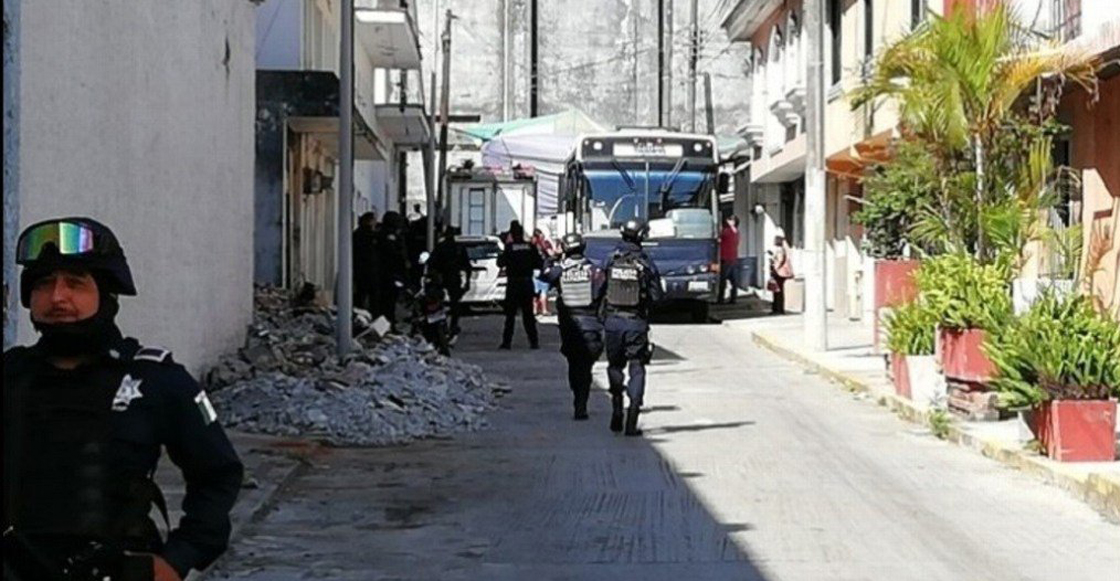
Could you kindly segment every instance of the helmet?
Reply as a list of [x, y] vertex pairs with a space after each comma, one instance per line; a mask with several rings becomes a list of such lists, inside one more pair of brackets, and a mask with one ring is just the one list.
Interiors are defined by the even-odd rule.
[[645, 223], [641, 220], [636, 218], [625, 221], [627, 222], [620, 229], [622, 239], [636, 243], [641, 243], [648, 231]]
[[34, 281], [58, 268], [78, 268], [90, 271], [96, 278], [101, 291], [109, 294], [133, 296], [137, 293], [127, 261], [116, 237], [108, 227], [92, 219], [83, 217], [69, 217], [39, 222], [28, 227], [20, 234], [16, 249], [16, 263], [24, 267], [21, 276], [21, 302], [25, 308], [29, 306], [31, 291]]
[[585, 246], [584, 240], [581, 234], [573, 232], [565, 235], [561, 242], [562, 249], [567, 254], [577, 253], [583, 250]]

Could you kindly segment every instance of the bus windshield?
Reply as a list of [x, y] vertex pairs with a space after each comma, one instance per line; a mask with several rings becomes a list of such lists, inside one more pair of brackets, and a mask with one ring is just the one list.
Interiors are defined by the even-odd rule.
[[710, 236], [715, 227], [711, 215], [712, 173], [678, 168], [627, 168], [617, 165], [608, 169], [589, 169], [585, 171], [591, 208], [592, 230], [615, 230], [632, 217], [650, 221], [651, 237], [656, 237], [661, 230], [654, 221], [671, 220], [674, 232], [668, 236], [705, 238]]

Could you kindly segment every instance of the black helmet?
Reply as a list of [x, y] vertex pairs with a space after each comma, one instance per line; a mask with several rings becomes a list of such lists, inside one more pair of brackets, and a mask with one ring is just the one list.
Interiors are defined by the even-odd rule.
[[565, 235], [561, 242], [561, 247], [566, 254], [572, 254], [580, 252], [584, 249], [585, 243], [581, 234], [574, 232]]
[[641, 243], [647, 233], [647, 229], [646, 225], [642, 220], [634, 218], [626, 221], [620, 230], [623, 239], [635, 243]]
[[21, 276], [21, 302], [25, 308], [29, 306], [31, 291], [34, 281], [58, 268], [78, 268], [90, 271], [97, 280], [101, 291], [109, 294], [133, 296], [137, 293], [127, 261], [116, 237], [108, 227], [93, 219], [82, 217], [69, 217], [40, 222], [27, 227], [19, 237], [16, 250], [16, 263], [24, 267]]

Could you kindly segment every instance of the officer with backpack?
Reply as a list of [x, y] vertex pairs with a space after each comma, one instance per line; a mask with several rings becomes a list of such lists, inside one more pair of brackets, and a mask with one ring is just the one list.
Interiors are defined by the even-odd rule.
[[557, 303], [561, 343], [561, 351], [568, 361], [568, 380], [573, 394], [574, 420], [588, 420], [587, 406], [592, 380], [592, 367], [603, 351], [603, 326], [599, 316], [603, 280], [602, 271], [584, 255], [585, 245], [582, 235], [570, 232], [562, 240], [563, 259], [554, 263], [541, 274], [540, 280], [559, 290]]
[[625, 420], [625, 434], [629, 436], [642, 435], [637, 425], [645, 388], [645, 367], [651, 356], [649, 337], [649, 310], [652, 305], [661, 300], [663, 293], [661, 278], [653, 262], [643, 250], [641, 244], [646, 232], [646, 226], [641, 220], [631, 219], [621, 227], [622, 239], [605, 265], [605, 287], [602, 307], [612, 408], [610, 428], [613, 432], [623, 431], [623, 390], [630, 398]]
[[[40, 222], [25, 229], [16, 245], [16, 262], [23, 267], [20, 279], [21, 302], [40, 336], [34, 346], [9, 348], [3, 355], [3, 474], [4, 579], [71, 579], [179, 581], [192, 569], [203, 570], [226, 549], [231, 530], [229, 514], [241, 487], [243, 468], [205, 392], [167, 350], [124, 337], [116, 324], [119, 296], [137, 294], [126, 258], [114, 234], [105, 225], [88, 218], [64, 218]], [[164, 540], [150, 514], [155, 507], [168, 525], [165, 499], [153, 478], [163, 448], [186, 483], [182, 517]]]

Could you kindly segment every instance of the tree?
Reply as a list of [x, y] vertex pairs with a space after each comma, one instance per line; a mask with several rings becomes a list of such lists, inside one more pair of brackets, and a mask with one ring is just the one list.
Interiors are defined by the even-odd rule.
[[[933, 15], [922, 26], [884, 49], [877, 57], [875, 70], [867, 82], [852, 93], [853, 108], [881, 98], [892, 98], [898, 103], [903, 133], [923, 144], [935, 158], [943, 196], [967, 196], [967, 200], [943, 200], [940, 208], [917, 226], [928, 236], [940, 231], [946, 244], [962, 244], [985, 263], [999, 258], [1001, 244], [1018, 238], [1027, 229], [1021, 224], [1009, 225], [1009, 218], [1033, 219], [1024, 204], [1040, 203], [1038, 187], [1048, 181], [1053, 170], [1037, 152], [1048, 153], [1049, 133], [1031, 130], [1044, 125], [1054, 109], [1036, 104], [1032, 120], [1024, 94], [1032, 90], [1053, 100], [1055, 92], [1040, 90], [1043, 84], [1053, 87], [1072, 81], [1096, 95], [1095, 60], [1084, 53], [1044, 42], [1020, 25], [1015, 12], [1002, 0], [995, 0], [976, 10], [961, 5], [945, 18]], [[1011, 226], [1017, 233], [993, 241], [990, 235]], [[1026, 160], [1032, 167], [1017, 172], [1015, 163]], [[1027, 141], [1008, 140], [1009, 131], [1018, 139], [1028, 137]]]

